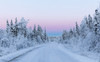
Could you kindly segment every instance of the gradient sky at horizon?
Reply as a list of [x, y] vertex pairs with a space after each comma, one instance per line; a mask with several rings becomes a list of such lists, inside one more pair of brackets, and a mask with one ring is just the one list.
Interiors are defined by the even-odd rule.
[[79, 24], [80, 24], [83, 18], [89, 14], [93, 15], [94, 14], [94, 10], [99, 7], [100, 1], [98, 0], [0, 0], [0, 26], [1, 28], [5, 28], [6, 26], [6, 22], [7, 18], [9, 20], [13, 19], [13, 20], [17, 17], [18, 19], [22, 19], [20, 18], [23, 17], [26, 19], [29, 19], [28, 27], [29, 26], [33, 27], [35, 23], [35, 25], [39, 25], [43, 27], [44, 28], [46, 28], [49, 35], [49, 36], [53, 36], [60, 35], [63, 30], [66, 29], [73, 28], [75, 25], [76, 20], [78, 23]]

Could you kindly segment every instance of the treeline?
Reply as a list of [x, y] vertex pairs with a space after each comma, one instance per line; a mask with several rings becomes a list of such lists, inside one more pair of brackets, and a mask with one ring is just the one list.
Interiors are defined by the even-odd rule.
[[[34, 24], [33, 27], [34, 28], [27, 28], [27, 26], [28, 20], [25, 20], [23, 17], [18, 23], [18, 19], [16, 18], [15, 17], [15, 21], [14, 23], [12, 19], [10, 22], [7, 20], [6, 24], [7, 22], [6, 30], [4, 30], [0, 29], [0, 55], [2, 55], [15, 51], [25, 48], [33, 46], [37, 44], [45, 43], [48, 42], [48, 37], [46, 32], [46, 28], [44, 31], [41, 27], [41, 26], [38, 25], [37, 28]], [[10, 50], [11, 49], [13, 50]]]
[[88, 15], [88, 17], [84, 17], [84, 18], [81, 23], [80, 26], [79, 26], [76, 21], [76, 25], [75, 28], [71, 29], [68, 31], [64, 30], [62, 36], [62, 43], [65, 43], [71, 46], [76, 49], [78, 48], [79, 50], [83, 52], [86, 51], [95, 52], [100, 53], [100, 8], [99, 8], [95, 10], [95, 13], [93, 17], [90, 16], [92, 15]]
[[[10, 24], [7, 20], [7, 26], [6, 31], [8, 35], [10, 35], [11, 38], [12, 37], [18, 37], [19, 35], [24, 37], [28, 39], [28, 40], [32, 40], [36, 39], [37, 41], [38, 42], [39, 42], [38, 37], [40, 37], [41, 41], [44, 42], [47, 40], [47, 37], [46, 28], [44, 32], [42, 28], [40, 27], [42, 26], [37, 25], [39, 26], [36, 28], [35, 24], [33, 29], [31, 29], [27, 28], [27, 25], [28, 21], [26, 21], [23, 17], [20, 22], [16, 22], [18, 21], [16, 17], [15, 21], [15, 25], [12, 20], [11, 20]], [[9, 36], [8, 36], [8, 37], [9, 37]]]

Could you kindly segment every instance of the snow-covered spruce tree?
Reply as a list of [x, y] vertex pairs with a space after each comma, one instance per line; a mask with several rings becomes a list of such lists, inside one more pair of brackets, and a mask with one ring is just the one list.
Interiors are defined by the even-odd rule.
[[29, 30], [28, 28], [28, 31], [27, 36], [28, 40], [32, 41], [36, 39], [37, 35], [36, 34], [36, 30], [35, 33], [33, 28], [33, 31], [31, 27]]
[[69, 34], [69, 38], [72, 38], [74, 34], [73, 30], [71, 29], [70, 28]]
[[45, 28], [44, 35], [44, 40], [47, 41], [48, 39], [46, 31], [46, 30]]
[[38, 33], [36, 29], [36, 25], [34, 25], [33, 34], [34, 32], [33, 37], [36, 38], [38, 34]]
[[18, 22], [17, 18], [15, 18], [15, 22], [14, 31], [14, 35], [17, 36], [18, 36]]
[[18, 31], [19, 35], [24, 35], [25, 38], [27, 35], [27, 27], [26, 29], [27, 22], [23, 17], [20, 22], [18, 24], [18, 29], [19, 33]]
[[79, 26], [78, 25], [76, 21], [76, 33], [78, 37], [80, 34]]
[[80, 36], [84, 39], [87, 35], [89, 31], [88, 25], [88, 21], [86, 16], [82, 21], [80, 27], [80, 34], [81, 32]]
[[10, 26], [10, 32], [11, 36], [14, 36], [14, 28], [13, 21], [11, 19]]
[[88, 26], [90, 30], [90, 32], [93, 28], [93, 24], [91, 15], [88, 15]]
[[10, 26], [8, 21], [7, 19], [6, 26], [6, 32], [8, 33], [10, 28], [8, 27]]
[[65, 30], [64, 29], [62, 36], [62, 40], [63, 42], [61, 43], [68, 43], [69, 37], [70, 39], [69, 33], [70, 32], [68, 32]]
[[36, 26], [35, 24], [33, 30], [31, 29], [27, 30], [29, 31], [27, 34], [28, 41], [29, 40], [34, 41], [34, 39], [37, 43], [38, 41], [38, 37], [37, 39], [38, 34], [37, 33]]
[[29, 30], [28, 28], [27, 38], [30, 42], [31, 41], [33, 40], [33, 36], [34, 32], [33, 34], [31, 27]]
[[43, 31], [41, 27], [41, 26], [38, 25], [38, 26], [37, 30], [39, 35], [41, 35]]
[[36, 29], [36, 25], [34, 25], [34, 29], [33, 30], [35, 36], [37, 33]]
[[94, 23], [94, 28], [95, 34], [100, 34], [100, 12], [97, 11], [99, 10], [95, 10]]
[[38, 25], [37, 30], [38, 37], [37, 35], [38, 39], [39, 37], [38, 42], [42, 43], [44, 41], [43, 36], [43, 31], [41, 27], [41, 26]]
[[66, 30], [64, 30], [62, 35], [62, 39], [65, 40], [67, 39], [67, 34]]

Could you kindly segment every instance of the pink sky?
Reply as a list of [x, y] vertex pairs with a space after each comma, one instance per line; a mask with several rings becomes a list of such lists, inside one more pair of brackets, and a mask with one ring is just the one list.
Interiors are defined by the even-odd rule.
[[9, 20], [13, 19], [14, 21], [14, 18], [18, 17], [18, 19], [21, 19], [21, 17], [25, 17], [23, 18], [28, 19], [30, 20], [28, 24], [28, 26], [29, 26], [33, 27], [34, 25], [34, 24], [42, 26], [43, 28], [47, 27], [46, 28], [49, 33], [55, 32], [56, 33], [60, 33], [65, 29], [73, 28], [75, 25], [76, 20], [78, 23], [79, 24], [80, 24], [82, 20], [85, 17], [83, 16], [88, 16], [88, 14], [94, 15], [93, 14], [96, 8], [98, 8], [99, 4], [100, 1], [98, 0], [0, 0], [0, 26], [1, 28], [5, 28], [6, 26], [6, 22], [7, 18]]

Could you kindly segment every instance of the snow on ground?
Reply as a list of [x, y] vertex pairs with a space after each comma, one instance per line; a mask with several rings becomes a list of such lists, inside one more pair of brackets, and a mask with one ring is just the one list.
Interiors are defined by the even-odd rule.
[[59, 44], [52, 42], [54, 43], [44, 44], [42, 46], [34, 47], [36, 48], [31, 48], [18, 52], [15, 53], [4, 57], [0, 58], [1, 61], [0, 62], [4, 62], [2, 60], [10, 62], [96, 62], [98, 61], [82, 56], [78, 55], [70, 51], [64, 47], [62, 46], [64, 45]]
[[69, 49], [67, 49], [62, 45], [58, 47], [60, 48], [60, 49], [67, 54], [68, 54], [81, 62], [98, 62], [98, 60], [96, 59], [92, 59], [78, 54], [77, 55], [75, 51], [75, 53]]
[[0, 62], [9, 61], [17, 57], [25, 54], [31, 51], [31, 50], [39, 48], [41, 45], [36, 46], [25, 49], [21, 50], [10, 54], [0, 57]]

